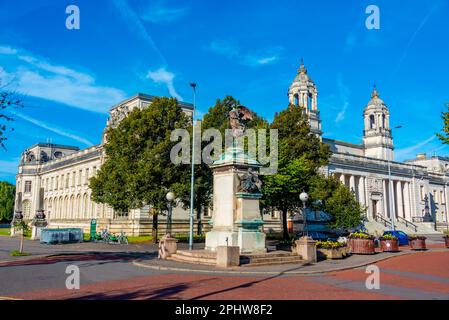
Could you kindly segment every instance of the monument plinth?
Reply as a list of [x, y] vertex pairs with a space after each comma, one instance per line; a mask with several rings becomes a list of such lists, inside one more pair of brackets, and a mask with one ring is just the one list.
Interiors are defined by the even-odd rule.
[[265, 234], [259, 230], [264, 223], [261, 217], [259, 205], [259, 201], [262, 196], [261, 191], [261, 183], [258, 177], [259, 168], [261, 167], [257, 160], [253, 159], [246, 154], [243, 149], [235, 146], [227, 149], [225, 153], [211, 166], [213, 170], [213, 207], [212, 230], [206, 234], [206, 250], [216, 251], [218, 246], [238, 246], [240, 249], [240, 253], [262, 253], [266, 252], [265, 241]]

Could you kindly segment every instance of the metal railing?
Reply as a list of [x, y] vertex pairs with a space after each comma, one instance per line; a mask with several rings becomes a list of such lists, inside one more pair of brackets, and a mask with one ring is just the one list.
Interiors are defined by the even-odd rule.
[[413, 232], [417, 232], [418, 228], [418, 226], [412, 222], [402, 217], [398, 217], [398, 221], [404, 224], [407, 228], [411, 228], [415, 231]]
[[384, 225], [386, 227], [390, 227], [391, 229], [392, 225], [391, 220], [388, 219], [378, 214], [375, 215], [375, 220], [380, 223]]

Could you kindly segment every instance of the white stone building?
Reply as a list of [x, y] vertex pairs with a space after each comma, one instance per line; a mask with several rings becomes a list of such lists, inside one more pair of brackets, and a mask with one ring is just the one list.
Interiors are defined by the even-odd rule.
[[[289, 103], [303, 108], [308, 116], [313, 132], [322, 138], [323, 143], [329, 144], [333, 153], [329, 165], [322, 169], [322, 173], [335, 175], [354, 192], [358, 200], [367, 208], [366, 225], [368, 229], [380, 231], [394, 223], [400, 229], [410, 232], [428, 233], [448, 226], [448, 206], [449, 158], [435, 157], [428, 158], [422, 154], [415, 159], [403, 163], [394, 161], [394, 148], [388, 108], [375, 88], [368, 103], [363, 112], [364, 122], [363, 143], [359, 145], [323, 138], [317, 97], [318, 93], [316, 86], [309, 76], [305, 67], [302, 63], [297, 74], [288, 91]], [[23, 152], [16, 180], [16, 199], [15, 210], [23, 212], [25, 219], [32, 219], [37, 210], [44, 209], [51, 227], [83, 227], [87, 231], [91, 218], [97, 219], [99, 228], [107, 228], [113, 232], [123, 231], [135, 235], [149, 234], [151, 230], [152, 220], [148, 207], [129, 211], [128, 215], [118, 215], [108, 206], [94, 203], [90, 197], [91, 192], [88, 186], [88, 180], [101, 166], [103, 159], [103, 148], [101, 144], [82, 150], [75, 147], [44, 143], [38, 143]], [[114, 126], [134, 108], [144, 108], [150, 106], [153, 96], [139, 94], [122, 102], [111, 109], [107, 126]], [[173, 230], [180, 232], [188, 230], [188, 212], [177, 206], [173, 213]], [[266, 222], [265, 229], [280, 230], [281, 225], [278, 213], [263, 216]], [[199, 215], [204, 229], [209, 228], [210, 210], [205, 210]], [[181, 103], [182, 110], [192, 116], [192, 104]], [[165, 232], [165, 217], [160, 217], [160, 231]]]

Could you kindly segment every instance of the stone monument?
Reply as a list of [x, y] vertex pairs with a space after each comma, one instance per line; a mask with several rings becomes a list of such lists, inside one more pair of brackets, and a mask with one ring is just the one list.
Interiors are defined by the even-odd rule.
[[[266, 253], [265, 234], [259, 230], [264, 223], [261, 219], [259, 201], [262, 196], [261, 189], [261, 182], [258, 176], [260, 164], [257, 160], [252, 158], [245, 153], [243, 148], [236, 146], [234, 141], [233, 146], [228, 148], [219, 159], [215, 161], [211, 167], [213, 171], [213, 207], [212, 230], [206, 234], [206, 250], [217, 251], [218, 246], [240, 247], [240, 253], [248, 254], [253, 253]], [[246, 122], [252, 118], [252, 112], [242, 106], [237, 106], [230, 113], [230, 121], [234, 139], [243, 136], [246, 128]]]

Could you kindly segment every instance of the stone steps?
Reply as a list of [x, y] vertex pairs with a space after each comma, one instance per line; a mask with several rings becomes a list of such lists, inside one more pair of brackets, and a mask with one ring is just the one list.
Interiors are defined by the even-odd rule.
[[189, 251], [185, 250], [178, 250], [177, 253], [167, 258], [168, 260], [172, 260], [174, 261], [190, 263], [206, 265], [216, 265], [216, 252], [211, 252], [204, 250], [195, 250]]
[[245, 255], [240, 256], [240, 262], [241, 266], [250, 266], [269, 265], [278, 264], [295, 263], [299, 263], [303, 261], [301, 257], [297, 255], [295, 255], [290, 252], [275, 251], [275, 252], [263, 254]]

